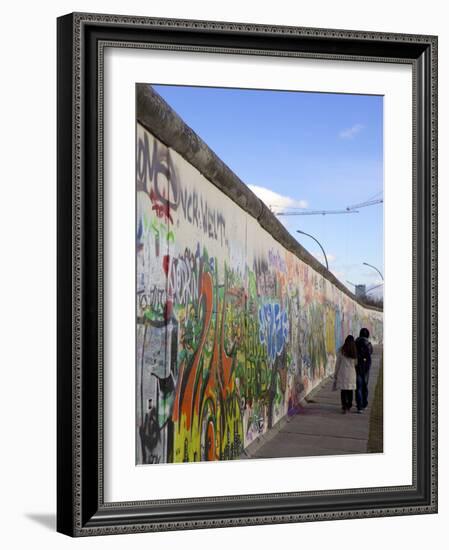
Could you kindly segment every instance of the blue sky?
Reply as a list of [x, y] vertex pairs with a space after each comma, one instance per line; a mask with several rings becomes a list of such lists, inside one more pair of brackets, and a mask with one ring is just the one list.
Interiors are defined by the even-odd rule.
[[[155, 89], [185, 121], [248, 186], [268, 204], [277, 207], [277, 211], [292, 211], [292, 207], [320, 210], [341, 209], [370, 199], [383, 197], [383, 97], [376, 96], [191, 87], [157, 85]], [[362, 264], [366, 262], [376, 266], [383, 274], [383, 204], [360, 209], [358, 214], [299, 216], [279, 216], [280, 220], [302, 245], [323, 261], [318, 245], [310, 238], [296, 233], [297, 228], [309, 233], [320, 241], [327, 254], [330, 269], [345, 285], [347, 280], [370, 287], [380, 283], [380, 277], [374, 270]]]

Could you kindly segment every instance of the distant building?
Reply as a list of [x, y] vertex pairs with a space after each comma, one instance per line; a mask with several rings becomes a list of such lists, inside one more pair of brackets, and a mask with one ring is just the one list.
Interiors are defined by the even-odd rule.
[[355, 286], [355, 293], [356, 297], [360, 298], [364, 298], [366, 295], [366, 285], [362, 284], [360, 284]]

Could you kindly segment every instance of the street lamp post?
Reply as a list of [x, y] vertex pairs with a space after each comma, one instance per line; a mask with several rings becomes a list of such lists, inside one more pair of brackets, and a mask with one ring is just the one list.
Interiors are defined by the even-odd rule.
[[378, 272], [382, 280], [383, 282], [384, 280], [383, 276], [379, 269], [372, 265], [368, 263], [364, 262], [363, 261], [363, 265], [364, 265], [368, 266], [372, 268]]
[[326, 267], [329, 271], [328, 260], [326, 254], [323, 247], [322, 246], [318, 240], [313, 236], [303, 231], [299, 230], [296, 231], [299, 233], [305, 235], [311, 238], [318, 244], [322, 251], [323, 255], [325, 259], [326, 265]]

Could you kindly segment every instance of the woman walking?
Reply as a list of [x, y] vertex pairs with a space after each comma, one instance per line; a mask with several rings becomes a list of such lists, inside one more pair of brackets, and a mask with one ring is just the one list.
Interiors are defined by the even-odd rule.
[[353, 335], [348, 335], [342, 347], [338, 350], [335, 369], [333, 390], [341, 389], [341, 395], [342, 413], [345, 414], [351, 409], [353, 400], [353, 392], [356, 388], [356, 375], [357, 349]]

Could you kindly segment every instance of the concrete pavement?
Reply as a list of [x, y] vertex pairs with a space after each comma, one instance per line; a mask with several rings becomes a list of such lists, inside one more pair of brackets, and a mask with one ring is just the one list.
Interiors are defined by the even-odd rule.
[[[355, 413], [356, 408], [355, 399], [351, 412], [342, 415], [340, 400], [340, 391], [332, 391], [333, 378], [327, 379], [308, 395], [298, 414], [290, 418], [279, 428], [274, 427], [274, 433], [268, 435], [253, 443], [246, 451], [247, 458], [270, 458], [362, 453], [367, 453], [369, 435], [370, 421], [377, 379], [379, 374], [381, 354], [379, 349], [375, 349], [372, 359], [369, 384], [369, 404], [362, 414]], [[382, 442], [373, 447], [376, 448], [370, 452], [382, 452]]]

